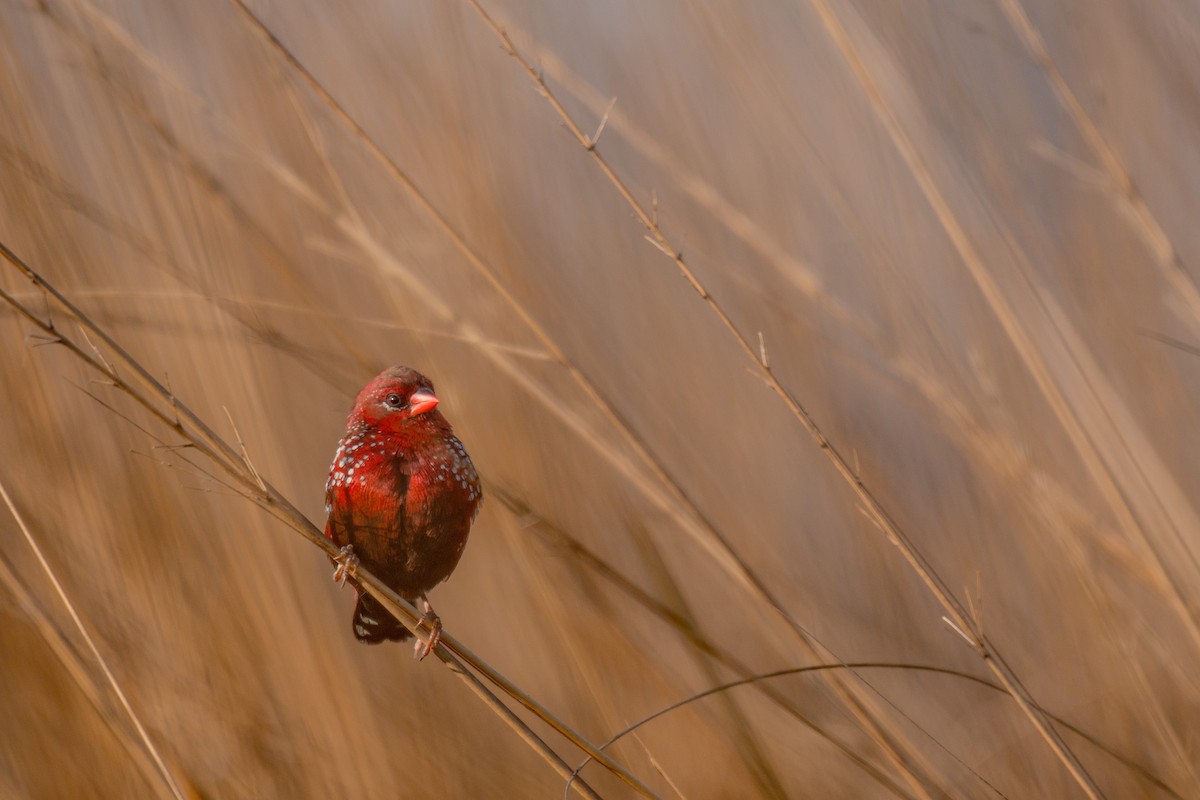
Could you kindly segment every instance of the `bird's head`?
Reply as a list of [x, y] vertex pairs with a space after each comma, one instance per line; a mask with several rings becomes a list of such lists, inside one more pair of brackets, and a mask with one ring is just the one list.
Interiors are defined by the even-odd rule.
[[350, 426], [364, 424], [380, 430], [399, 433], [428, 425], [435, 427], [445, 424], [443, 416], [436, 409], [439, 403], [430, 380], [420, 373], [408, 367], [395, 366], [377, 375], [359, 394], [349, 420]]

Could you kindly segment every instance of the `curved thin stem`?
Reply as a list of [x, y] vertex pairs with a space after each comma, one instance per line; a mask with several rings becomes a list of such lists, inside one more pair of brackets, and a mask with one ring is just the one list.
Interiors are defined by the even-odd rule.
[[[882, 662], [853, 662], [846, 664], [824, 664], [782, 669], [729, 682], [698, 692], [648, 714], [615, 734], [599, 746], [602, 751], [647, 723], [675, 710], [713, 695], [746, 685], [750, 685], [775, 678], [821, 671], [845, 669], [886, 669], [925, 672], [958, 678], [1006, 695], [1008, 691], [1004, 686], [958, 670], [921, 664]], [[1134, 770], [1161, 790], [1178, 800], [1184, 797], [1144, 766], [1112, 749], [1084, 730], [1038, 705], [1038, 711], [1124, 765]], [[591, 762], [586, 759], [575, 768], [571, 781]], [[998, 795], [1005, 797], [997, 788], [985, 780], [986, 784]]]

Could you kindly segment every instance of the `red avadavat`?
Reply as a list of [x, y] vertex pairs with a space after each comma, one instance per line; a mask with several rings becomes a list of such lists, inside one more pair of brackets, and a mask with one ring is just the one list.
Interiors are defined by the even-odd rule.
[[359, 562], [400, 595], [415, 604], [420, 600], [431, 635], [428, 644], [415, 643], [415, 656], [421, 660], [436, 646], [442, 626], [425, 594], [450, 575], [459, 561], [483, 496], [472, 460], [442, 414], [431, 381], [411, 368], [396, 366], [378, 375], [359, 393], [333, 460], [326, 486], [327, 522], [324, 535], [343, 550], [334, 580], [351, 581], [358, 594], [351, 627], [361, 642], [404, 641], [413, 635], [352, 579]]

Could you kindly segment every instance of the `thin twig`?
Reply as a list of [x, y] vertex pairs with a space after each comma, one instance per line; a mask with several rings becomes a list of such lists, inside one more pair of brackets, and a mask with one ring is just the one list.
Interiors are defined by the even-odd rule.
[[[182, 455], [180, 451], [194, 447], [193, 443], [170, 444], [97, 395], [71, 382], [69, 383], [89, 398], [157, 443], [154, 448], [166, 450], [189, 467], [196, 475], [213, 483], [226, 490], [230, 494], [257, 503], [254, 495], [223, 480], [215, 474]], [[150, 455], [131, 450], [132, 454], [144, 456], [159, 465], [174, 467], [173, 463], [154, 458]]]
[[607, 124], [610, 114], [618, 99], [614, 96], [605, 111], [594, 134], [590, 137], [588, 145], [589, 150], [595, 148], [604, 129]]
[[[239, 447], [243, 463], [261, 490], [265, 491], [266, 487], [262, 478], [252, 461], [250, 457], [244, 441], [228, 408], [222, 405], [222, 408], [226, 415], [234, 432], [235, 437]], [[173, 395], [172, 397], [172, 406], [174, 410]]]
[[114, 375], [116, 374], [115, 368], [106, 360], [101, 352], [88, 336], [87, 331], [83, 326], [80, 326], [80, 331], [83, 337], [96, 357], [103, 365], [107, 372]]

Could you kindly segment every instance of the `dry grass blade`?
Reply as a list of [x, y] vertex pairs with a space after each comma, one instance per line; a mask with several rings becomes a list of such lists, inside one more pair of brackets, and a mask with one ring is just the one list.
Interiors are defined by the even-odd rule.
[[[116, 364], [137, 375], [141, 390], [119, 378], [111, 364], [92, 355], [4, 290], [0, 290], [0, 298], [112, 383], [220, 467], [234, 483], [267, 512], [294, 529], [333, 558], [338, 551], [307, 518], [270, 483], [251, 472], [239, 453], [206, 425], [191, 409], [181, 402], [111, 338], [0, 241], [0, 255], [50, 297], [59, 308], [106, 347]], [[565, 779], [571, 769], [527, 724], [493, 694], [465, 665], [463, 661], [579, 748], [593, 757], [639, 794], [651, 798], [656, 795], [633, 775], [603, 754], [580, 735], [445, 632], [434, 654]], [[361, 584], [418, 637], [427, 636], [418, 627], [420, 616], [415, 608], [389, 589], [367, 570], [360, 567], [355, 575]], [[597, 797], [590, 786], [575, 784], [582, 796]]]
[[41, 548], [10, 496], [4, 483], [0, 480], [0, 495], [26, 541], [34, 553], [40, 566], [47, 576], [103, 674], [113, 693], [135, 729], [139, 738], [153, 761], [163, 781], [173, 796], [179, 800], [183, 800], [184, 795], [179, 785], [128, 699], [108, 664], [85, 626], [78, 612], [46, 558]]
[[[724, 308], [708, 291], [687, 263], [679, 249], [672, 244], [656, 221], [590, 141], [534, 68], [517, 50], [505, 32], [476, 0], [467, 0], [488, 27], [496, 34], [505, 50], [519, 65], [554, 109], [568, 129], [625, 201], [648, 232], [648, 240], [673, 261], [679, 271], [709, 307], [745, 354], [759, 369], [764, 378], [826, 455], [863, 504], [871, 518], [900, 549], [905, 558], [960, 631], [969, 634], [969, 641], [1073, 778], [1090, 798], [1103, 796], [1097, 785], [1054, 727], [1045, 717], [1015, 674], [988, 639], [971, 626], [967, 611], [917, 547], [824, 434], [811, 416], [792, 393], [784, 387], [747, 337], [740, 330]], [[836, 41], [869, 92], [879, 93], [872, 80], [860, 74], [865, 70], [852, 55], [845, 31], [827, 4], [821, 0], [812, 1], [830, 34]], [[925, 795], [925, 789], [880, 729], [872, 732], [919, 792]], [[906, 137], [894, 134], [901, 146], [907, 141]]]

